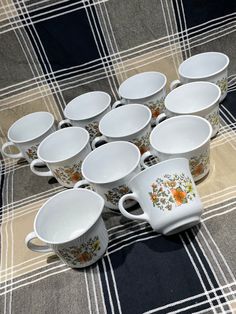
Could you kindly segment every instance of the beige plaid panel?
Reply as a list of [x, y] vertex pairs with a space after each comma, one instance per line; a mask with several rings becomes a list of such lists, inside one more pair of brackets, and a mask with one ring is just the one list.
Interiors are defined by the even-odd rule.
[[13, 1], [9, 0], [3, 0], [1, 1], [0, 12], [0, 24], [3, 25], [7, 24], [9, 21], [9, 17], [16, 17], [18, 15], [14, 4]]
[[7, 132], [12, 123], [27, 114], [38, 111], [47, 111], [51, 112], [56, 120], [60, 120], [61, 116], [54, 98], [48, 85], [45, 85], [25, 91], [19, 94], [6, 98], [0, 102], [0, 138], [1, 144], [7, 141]]
[[178, 51], [180, 51], [180, 46], [177, 44], [173, 44], [169, 47], [164, 47], [159, 49], [153, 50], [151, 52], [143, 54], [134, 58], [130, 58], [127, 60], [117, 64], [114, 66], [117, 78], [120, 85], [124, 79], [124, 75], [121, 74], [125, 71], [127, 78], [138, 73], [148, 71], [156, 71], [161, 72], [167, 76], [168, 80], [167, 85], [167, 89], [169, 92], [169, 85], [171, 81], [178, 78], [178, 74], [177, 70], [179, 65], [182, 61], [182, 57]]
[[[3, 219], [1, 236], [2, 236], [1, 243], [1, 254], [2, 260], [0, 281], [5, 282], [6, 280], [14, 278], [32, 271], [42, 267], [48, 264], [48, 258], [53, 255], [50, 253], [37, 253], [30, 250], [26, 247], [25, 242], [25, 238], [27, 234], [33, 231], [33, 224], [35, 216], [39, 208], [44, 204], [47, 199], [44, 199], [28, 205], [23, 206], [14, 210], [14, 215], [12, 211], [8, 212], [5, 210], [3, 215]], [[35, 240], [34, 243], [42, 244], [39, 240]]]

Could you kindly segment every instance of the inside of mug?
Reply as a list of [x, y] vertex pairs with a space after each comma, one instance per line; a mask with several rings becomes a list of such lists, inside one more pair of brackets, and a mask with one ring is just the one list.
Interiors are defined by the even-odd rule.
[[117, 108], [107, 113], [102, 119], [99, 124], [99, 129], [102, 134], [109, 137], [118, 138], [124, 136], [128, 136], [133, 134], [139, 131], [143, 128], [148, 125], [151, 120], [151, 112], [149, 108], [143, 105], [133, 104], [129, 105], [125, 105]]
[[209, 124], [205, 119], [195, 116], [180, 116], [176, 117], [170, 118], [162, 122], [154, 128], [150, 136], [150, 141], [153, 148], [160, 152], [167, 154], [173, 154], [184, 153], [195, 149], [202, 145], [205, 142], [210, 139], [211, 134], [212, 130]]
[[79, 127], [69, 127], [57, 131], [53, 133], [43, 140], [39, 146], [38, 151], [38, 155], [40, 159], [46, 162], [59, 162], [65, 160], [74, 156], [82, 150], [86, 146], [89, 141], [89, 136], [88, 132], [84, 129]]
[[120, 94], [122, 98], [129, 99], [140, 99], [145, 98], [151, 96], [159, 91], [165, 86], [166, 82], [166, 78], [162, 73], [158, 72], [144, 72], [135, 75], [129, 78], [122, 83], [119, 89], [119, 94]]
[[48, 112], [35, 112], [30, 114], [29, 114], [16, 121], [10, 128], [8, 134], [9, 139], [15, 143], [20, 142], [24, 142], [29, 141], [41, 136], [42, 135], [53, 125], [54, 121], [53, 115]]
[[191, 57], [186, 60], [180, 65], [179, 70], [180, 75], [184, 76], [185, 77], [194, 79], [207, 77], [208, 76], [213, 75], [222, 70], [227, 66], [229, 61], [228, 60], [227, 56], [221, 53], [215, 52], [206, 52], [208, 53], [203, 53], [195, 55]]
[[94, 192], [84, 189], [71, 189], [60, 193], [53, 197], [47, 202], [44, 205], [40, 210], [35, 221], [35, 230], [42, 241], [55, 244], [70, 241], [85, 233], [97, 220], [101, 214], [103, 208], [104, 202], [102, 198]]
[[215, 104], [219, 100], [221, 93], [220, 89], [214, 84], [207, 82], [193, 82], [191, 83], [185, 84], [175, 89], [169, 93], [165, 99], [165, 105], [167, 109], [174, 113], [183, 114], [189, 114], [201, 111]]
[[101, 113], [106, 109], [107, 109], [110, 104], [111, 100], [110, 96], [107, 93], [98, 91], [93, 91], [95, 92], [91, 92], [83, 94], [75, 98], [67, 104], [67, 105], [64, 111], [65, 117], [72, 120], [81, 120], [88, 119], [97, 115]]
[[135, 145], [128, 142], [121, 141], [104, 144], [93, 151], [87, 156], [82, 165], [82, 172], [85, 178], [89, 181], [94, 183], [103, 184], [112, 182], [120, 179], [126, 176], [132, 172], [138, 166], [140, 159], [140, 154], [139, 150]]

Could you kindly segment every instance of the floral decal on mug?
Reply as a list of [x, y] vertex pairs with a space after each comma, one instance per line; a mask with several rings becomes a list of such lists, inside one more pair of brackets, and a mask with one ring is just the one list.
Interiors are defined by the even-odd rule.
[[146, 134], [139, 138], [134, 139], [129, 142], [131, 142], [136, 145], [139, 149], [141, 154], [142, 154], [147, 151], [149, 150], [150, 146], [149, 135], [150, 137], [150, 132], [147, 132]]
[[100, 249], [100, 241], [98, 236], [95, 236], [93, 239], [91, 238], [86, 242], [77, 247], [78, 246], [72, 246], [63, 248], [58, 250], [58, 253], [61, 257], [66, 263], [74, 265], [74, 266], [78, 264], [84, 264], [92, 260], [92, 258], [97, 256], [97, 254], [96, 254]]
[[221, 90], [222, 94], [226, 92], [227, 92], [228, 88], [228, 82], [227, 78], [222, 78], [222, 79], [217, 81], [215, 84], [219, 86]]
[[83, 179], [81, 172], [81, 169], [82, 161], [80, 161], [76, 164], [75, 164], [71, 167], [59, 167], [53, 170], [53, 174], [54, 174], [56, 178], [62, 181], [67, 184], [73, 184]]
[[129, 188], [125, 185], [120, 185], [122, 186], [119, 186], [110, 190], [109, 190], [105, 193], [104, 194], [107, 202], [109, 202], [115, 206], [118, 206], [119, 199], [124, 195], [131, 192]]
[[158, 117], [160, 113], [164, 112], [165, 107], [164, 102], [165, 97], [161, 97], [163, 98], [158, 99], [155, 101], [150, 101], [144, 105], [147, 105], [148, 106], [152, 113], [152, 118], [156, 118]]
[[97, 121], [93, 121], [89, 123], [85, 126], [85, 128], [89, 133], [90, 137], [90, 141], [94, 140], [94, 138], [101, 135], [100, 131], [99, 130], [99, 122]]
[[190, 158], [189, 162], [190, 168], [190, 170], [194, 178], [195, 178], [205, 173], [209, 167], [210, 160], [209, 157], [209, 149], [207, 149], [207, 150], [198, 156], [193, 156], [195, 157]]
[[166, 174], [162, 178], [158, 178], [151, 186], [152, 190], [149, 194], [150, 195], [150, 199], [153, 205], [153, 207], [157, 207], [161, 210], [171, 210], [175, 207], [177, 207], [187, 203], [193, 200], [196, 196], [193, 186], [192, 180], [187, 176], [183, 173], [179, 174], [172, 174], [174, 175]]
[[37, 151], [39, 144], [38, 145], [34, 145], [27, 149], [25, 152], [29, 159], [33, 160], [38, 158], [37, 153]]
[[210, 114], [206, 116], [206, 118], [211, 124], [213, 128], [219, 127], [220, 122], [219, 111], [217, 110], [215, 111]]

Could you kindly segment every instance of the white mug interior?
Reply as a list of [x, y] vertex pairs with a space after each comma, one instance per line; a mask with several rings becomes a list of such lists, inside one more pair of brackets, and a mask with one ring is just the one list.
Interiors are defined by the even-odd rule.
[[102, 134], [108, 137], [116, 138], [128, 136], [140, 131], [144, 128], [150, 123], [152, 115], [150, 109], [146, 106], [138, 104], [132, 104], [130, 105], [122, 106], [112, 110], [105, 115], [101, 120], [99, 124], [99, 129]]
[[150, 142], [152, 147], [156, 150], [161, 153], [168, 154], [177, 154], [186, 153], [196, 149], [204, 145], [210, 139], [212, 132], [212, 128], [209, 122], [205, 119], [197, 116], [191, 115], [187, 115], [183, 116], [178, 116], [170, 118], [157, 125], [153, 130], [150, 135]]
[[22, 143], [26, 142], [31, 141], [39, 137], [49, 130], [53, 125], [54, 121], [54, 118], [52, 114], [48, 112], [35, 112], [24, 116], [15, 122], [10, 128], [8, 132], [8, 139], [15, 143]]
[[153, 72], [145, 72], [137, 74], [129, 78], [122, 83], [119, 88], [119, 93], [122, 98], [131, 100], [134, 99], [140, 99], [145, 98], [151, 96], [160, 91], [165, 87], [167, 79], [166, 79], [165, 75], [159, 72]]
[[226, 69], [229, 63], [229, 59], [228, 56], [222, 53], [218, 52], [207, 52], [203, 53], [197, 54], [185, 60], [179, 67], [179, 74], [183, 77], [191, 79], [200, 79], [207, 78], [207, 77], [215, 75]]
[[84, 129], [80, 127], [69, 127], [57, 131], [51, 134], [44, 139], [39, 146], [37, 152], [39, 158], [45, 162], [51, 163], [60, 162], [68, 159], [73, 157], [83, 150], [89, 141], [89, 133]]
[[140, 152], [136, 145], [128, 142], [122, 141], [118, 141], [105, 144], [99, 147], [87, 155], [83, 162], [82, 167], [82, 173], [85, 179], [92, 183], [99, 184], [104, 184], [113, 182], [123, 178], [130, 174], [139, 165], [140, 157]]
[[94, 192], [86, 189], [71, 189], [59, 193], [47, 201], [39, 211], [36, 216], [34, 223], [34, 229], [38, 238], [44, 242], [51, 244], [60, 244], [71, 241], [84, 234], [96, 223], [102, 212], [104, 204], [104, 199]]
[[97, 116], [108, 108], [111, 102], [111, 97], [107, 93], [99, 91], [95, 91], [93, 92], [89, 92], [81, 95], [75, 98], [68, 103], [64, 111], [64, 113], [65, 117], [71, 120], [84, 120]]
[[192, 82], [183, 85], [177, 88], [172, 90], [165, 98], [165, 105], [166, 109], [173, 113], [180, 114], [191, 114], [199, 112], [209, 108], [215, 105], [219, 100], [221, 95], [221, 91], [219, 87], [213, 83], [207, 82]]

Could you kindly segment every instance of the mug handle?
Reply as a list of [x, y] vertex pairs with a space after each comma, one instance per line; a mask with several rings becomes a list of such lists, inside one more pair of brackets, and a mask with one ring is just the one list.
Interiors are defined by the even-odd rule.
[[17, 148], [18, 149], [16, 145], [14, 143], [10, 142], [5, 142], [7, 143], [3, 144], [2, 149], [3, 154], [8, 157], [13, 158], [20, 158], [24, 157], [22, 153], [23, 152], [16, 153], [18, 154], [13, 154], [5, 152], [5, 149], [8, 147], [12, 146]]
[[76, 189], [77, 188], [81, 188], [82, 187], [83, 189], [83, 186], [88, 186], [88, 189], [90, 187], [90, 183], [85, 179], [83, 180], [79, 180], [81, 181], [76, 182], [73, 188]]
[[99, 136], [94, 139], [91, 144], [91, 146], [93, 150], [97, 148], [97, 145], [96, 147], [97, 143], [99, 143], [101, 141], [107, 142], [106, 138], [103, 134], [102, 136]]
[[70, 120], [69, 119], [65, 119], [61, 121], [58, 123], [58, 129], [61, 129], [66, 126], [63, 125], [68, 124], [71, 126], [72, 126]]
[[171, 82], [170, 85], [170, 89], [171, 91], [176, 88], [180, 86], [181, 85], [182, 85], [180, 81], [181, 80], [175, 80]]
[[161, 113], [161, 115], [160, 113], [156, 119], [155, 124], [157, 125], [161, 122], [165, 120], [167, 117], [168, 116], [164, 113]]
[[147, 151], [143, 153], [140, 159], [140, 163], [143, 168], [147, 169], [151, 166], [146, 165], [145, 162], [146, 159], [151, 156], [155, 156], [152, 152], [148, 151]]
[[134, 215], [126, 211], [126, 210], [123, 205], [123, 204], [126, 200], [130, 199], [134, 200], [138, 202], [138, 198], [136, 194], [135, 193], [131, 193], [129, 194], [123, 195], [120, 199], [118, 205], [120, 212], [126, 217], [130, 219], [145, 221], [149, 222], [149, 218], [147, 214], [145, 213], [137, 215]]
[[111, 109], [114, 109], [120, 106], [124, 105], [125, 104], [121, 101], [123, 100], [117, 100], [119, 101], [115, 101], [111, 107], [113, 108]]
[[39, 176], [44, 176], [48, 177], [49, 176], [53, 176], [53, 174], [51, 170], [45, 172], [36, 170], [35, 167], [36, 166], [38, 166], [47, 165], [39, 159], [35, 159], [37, 160], [33, 160], [30, 164], [30, 168], [33, 173]]
[[37, 238], [37, 237], [34, 231], [30, 233], [26, 236], [25, 241], [26, 246], [31, 250], [36, 252], [45, 253], [53, 252], [53, 250], [49, 247], [46, 245], [37, 245], [31, 242], [33, 239]]

